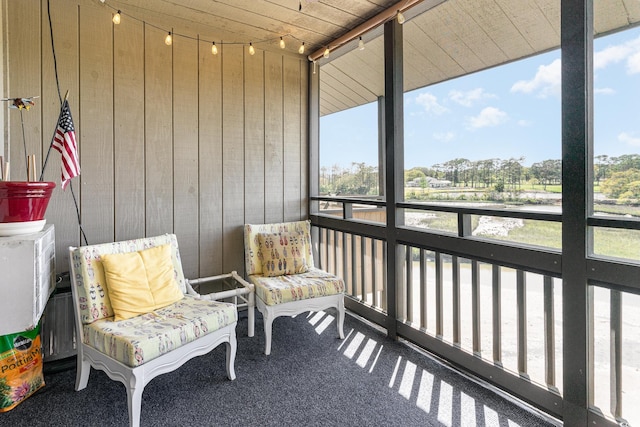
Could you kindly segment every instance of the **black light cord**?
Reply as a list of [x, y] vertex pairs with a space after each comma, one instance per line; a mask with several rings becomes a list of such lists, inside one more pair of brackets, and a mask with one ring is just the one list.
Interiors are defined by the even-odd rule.
[[[63, 102], [61, 94], [59, 80], [58, 76], [57, 61], [55, 50], [55, 48], [50, 8], [50, 0], [47, 0], [47, 10], [50, 32], [51, 44], [53, 59], [56, 83], [59, 100], [62, 110]], [[78, 224], [81, 233], [81, 237], [84, 238], [85, 245], [89, 245], [81, 223], [81, 218], [78, 203], [73, 188], [73, 181], [70, 179], [70, 188], [76, 212]], [[53, 136], [51, 141], [43, 167], [40, 179], [42, 182], [45, 167], [47, 163], [53, 144]], [[54, 137], [57, 127], [57, 122], [54, 131]]]

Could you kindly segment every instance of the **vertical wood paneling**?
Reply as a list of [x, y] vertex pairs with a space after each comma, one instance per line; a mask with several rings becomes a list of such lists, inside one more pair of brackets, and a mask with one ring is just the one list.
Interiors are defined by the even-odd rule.
[[271, 52], [265, 52], [265, 184], [265, 223], [282, 222], [284, 217], [283, 168], [283, 85], [282, 56]]
[[284, 132], [283, 137], [284, 195], [284, 221], [300, 220], [301, 216], [300, 207], [301, 189], [300, 178], [301, 174], [300, 167], [300, 98], [300, 60], [284, 56], [283, 61], [284, 76], [283, 93], [283, 108]]
[[82, 122], [79, 133], [82, 193], [81, 204], [82, 222], [89, 244], [114, 241], [114, 218], [113, 95], [113, 81], [112, 24], [102, 9], [91, 5], [80, 7], [80, 93], [79, 118]]
[[309, 203], [308, 199], [309, 191], [309, 136], [308, 104], [309, 100], [308, 96], [309, 84], [309, 63], [305, 60], [301, 60], [300, 75], [300, 108], [301, 112], [300, 117], [300, 133], [299, 137], [300, 153], [300, 187], [301, 191], [300, 208], [300, 214], [303, 219], [308, 217], [309, 213]]
[[174, 171], [174, 231], [178, 239], [185, 277], [197, 278], [199, 270], [198, 252], [199, 248], [198, 199], [198, 103], [196, 102], [198, 94], [198, 46], [197, 41], [181, 38], [176, 38], [174, 45], [173, 67], [174, 71], [173, 85]]
[[[67, 90], [79, 144], [82, 175], [73, 182], [89, 244], [175, 232], [179, 238], [183, 265], [188, 276], [203, 276], [243, 270], [242, 225], [246, 222], [270, 222], [301, 218], [307, 216], [308, 73], [305, 60], [275, 52], [260, 52], [251, 57], [241, 46], [223, 45], [218, 56], [212, 56], [209, 43], [176, 37], [173, 46], [164, 45], [164, 31], [128, 18], [117, 27], [111, 23], [112, 10], [93, 0], [60, 0], [52, 3], [52, 21], [62, 96]], [[56, 88], [45, 0], [23, 0], [5, 3], [5, 83], [7, 96], [41, 95], [34, 108], [25, 113], [28, 151], [39, 155], [38, 164], [42, 162], [56, 124], [60, 107]], [[70, 190], [60, 190], [60, 155], [52, 151], [44, 178], [58, 183], [47, 213], [47, 221], [56, 225], [57, 272], [68, 271], [67, 246], [82, 243]], [[9, 153], [13, 158], [14, 179], [24, 179], [22, 137], [18, 110], [5, 111]]]
[[245, 89], [245, 208], [245, 222], [255, 224], [265, 223], [265, 217], [265, 132], [264, 128], [265, 118], [264, 67], [264, 51], [258, 51], [252, 56], [245, 56], [245, 77], [244, 81]]
[[[69, 91], [69, 103], [77, 133], [79, 130], [79, 104], [78, 5], [70, 2], [62, 2], [51, 10], [52, 25], [54, 32], [55, 52], [57, 60], [58, 76], [62, 98]], [[49, 155], [43, 180], [55, 182], [56, 186], [48, 206], [46, 216], [47, 222], [55, 225], [56, 243], [56, 273], [69, 271], [68, 246], [81, 244], [77, 215], [70, 188], [63, 192], [61, 188], [61, 155], [52, 149]], [[61, 106], [55, 81], [55, 72], [46, 4], [47, 0], [42, 0], [42, 82], [53, 82], [53, 84], [43, 84], [40, 102], [42, 110], [42, 136], [43, 160], [50, 145], [59, 115]], [[73, 180], [74, 191], [78, 196], [82, 176]], [[82, 151], [81, 144], [78, 150]]]
[[223, 273], [222, 260], [222, 114], [222, 100], [221, 53], [215, 56], [211, 54], [209, 44], [200, 42], [199, 99], [199, 209], [200, 235], [200, 277]]
[[146, 236], [152, 236], [173, 231], [173, 201], [172, 104], [172, 46], [168, 46], [164, 43], [165, 33], [147, 25], [145, 29], [145, 135], [146, 203]]
[[243, 271], [243, 238], [242, 227], [244, 223], [244, 107], [243, 64], [244, 50], [243, 46], [228, 45], [223, 48], [224, 57], [222, 66], [223, 86], [222, 108], [223, 114], [223, 177], [223, 267], [225, 271]]
[[[7, 41], [8, 53], [12, 59], [8, 64], [8, 69], [11, 85], [6, 95], [11, 98], [36, 96], [41, 94], [40, 80], [31, 79], [26, 70], [40, 70], [41, 66], [40, 2], [36, 0], [30, 0], [23, 2], [8, 2], [7, 21], [10, 36]], [[38, 104], [42, 100], [37, 98], [36, 105], [29, 110], [10, 109], [8, 113], [9, 121], [9, 130], [12, 136], [10, 143], [8, 158], [4, 160], [10, 162], [10, 179], [16, 181], [27, 181], [26, 155], [36, 154], [38, 164], [42, 163], [41, 132], [41, 125], [40, 120], [41, 108]], [[21, 115], [24, 121], [24, 138], [21, 120]], [[3, 102], [1, 108], [7, 108], [7, 103]]]
[[145, 159], [144, 148], [145, 144], [144, 121], [145, 108], [144, 101], [144, 28], [142, 23], [130, 20], [114, 27], [114, 119], [115, 199], [115, 240], [123, 240], [137, 238], [145, 235]]

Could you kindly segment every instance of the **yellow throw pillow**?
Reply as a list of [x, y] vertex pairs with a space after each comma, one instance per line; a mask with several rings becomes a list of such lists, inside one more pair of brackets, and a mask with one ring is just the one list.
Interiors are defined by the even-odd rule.
[[109, 254], [105, 254], [101, 258], [105, 274], [105, 278], [110, 300], [115, 314], [115, 321], [123, 320], [153, 311], [178, 301], [184, 297], [175, 278], [173, 266], [171, 259], [170, 245], [167, 244], [136, 252]]
[[258, 256], [262, 263], [262, 274], [269, 277], [303, 273], [308, 271], [308, 267], [305, 256], [306, 244], [300, 233], [294, 232], [283, 232], [279, 233], [258, 233], [259, 248], [259, 252]]

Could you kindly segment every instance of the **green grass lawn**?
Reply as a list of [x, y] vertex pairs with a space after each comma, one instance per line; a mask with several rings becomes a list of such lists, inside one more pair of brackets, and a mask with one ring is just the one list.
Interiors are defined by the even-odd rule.
[[[535, 220], [523, 220], [523, 226], [509, 231], [507, 236], [480, 236], [489, 239], [557, 249], [562, 249], [562, 224], [558, 222], [551, 222]], [[598, 255], [635, 260], [640, 260], [640, 231], [631, 230], [596, 228], [594, 232], [594, 253]], [[430, 230], [457, 233], [457, 217], [456, 213], [432, 212], [434, 216], [423, 219], [419, 226]], [[473, 215], [472, 220], [472, 229], [476, 229], [479, 222], [479, 216]]]

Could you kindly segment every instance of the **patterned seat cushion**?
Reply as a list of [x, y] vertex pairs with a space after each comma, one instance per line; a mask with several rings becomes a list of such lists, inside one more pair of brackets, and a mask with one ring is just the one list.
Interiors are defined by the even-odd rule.
[[257, 274], [248, 276], [251, 282], [255, 284], [255, 294], [267, 305], [275, 305], [293, 301], [338, 294], [343, 293], [345, 289], [344, 281], [340, 278], [334, 275], [319, 269], [311, 268], [308, 272], [299, 274], [268, 277]]
[[84, 325], [83, 330], [85, 343], [129, 366], [136, 367], [176, 348], [195, 340], [200, 337], [237, 321], [237, 310], [234, 304], [199, 299], [191, 295], [186, 295], [179, 301], [150, 313], [120, 321], [113, 321], [113, 317], [98, 320]]

